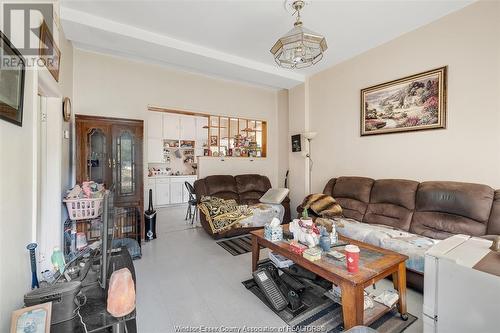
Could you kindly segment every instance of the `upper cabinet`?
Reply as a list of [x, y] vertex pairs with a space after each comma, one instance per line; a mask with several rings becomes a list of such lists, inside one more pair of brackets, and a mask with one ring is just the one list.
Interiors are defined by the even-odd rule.
[[177, 140], [181, 139], [179, 131], [180, 129], [180, 122], [179, 118], [180, 116], [175, 114], [163, 113], [163, 139]]
[[179, 116], [180, 124], [180, 139], [183, 140], [196, 140], [196, 118], [193, 116], [185, 116], [181, 115]]
[[152, 138], [159, 139], [163, 138], [163, 128], [162, 113], [154, 112], [147, 112], [147, 124], [148, 138]]

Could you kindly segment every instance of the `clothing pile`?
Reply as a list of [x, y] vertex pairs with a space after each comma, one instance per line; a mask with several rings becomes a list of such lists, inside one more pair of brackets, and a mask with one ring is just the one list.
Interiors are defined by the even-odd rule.
[[66, 199], [81, 199], [98, 198], [102, 198], [104, 195], [105, 189], [103, 184], [99, 184], [93, 181], [87, 181], [83, 182], [81, 186], [78, 184], [72, 189], [68, 191], [66, 195]]

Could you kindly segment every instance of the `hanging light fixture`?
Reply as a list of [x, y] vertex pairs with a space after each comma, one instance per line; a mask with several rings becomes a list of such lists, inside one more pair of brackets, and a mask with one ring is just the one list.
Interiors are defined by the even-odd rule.
[[296, 0], [291, 5], [297, 15], [296, 21], [294, 24], [294, 28], [279, 39], [270, 50], [274, 57], [277, 64], [282, 67], [291, 69], [308, 67], [315, 64], [321, 60], [327, 48], [326, 38], [321, 35], [304, 28], [301, 20], [300, 11], [305, 5], [304, 0]]

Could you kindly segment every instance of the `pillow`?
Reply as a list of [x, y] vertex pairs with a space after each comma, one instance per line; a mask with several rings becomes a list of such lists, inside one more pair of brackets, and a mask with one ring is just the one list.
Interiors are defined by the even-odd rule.
[[259, 200], [261, 203], [272, 204], [281, 204], [281, 203], [287, 196], [289, 192], [289, 189], [285, 188], [272, 189], [271, 187]]

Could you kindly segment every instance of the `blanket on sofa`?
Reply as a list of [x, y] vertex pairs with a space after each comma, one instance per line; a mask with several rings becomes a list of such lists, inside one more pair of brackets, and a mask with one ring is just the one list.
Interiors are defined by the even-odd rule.
[[325, 194], [320, 193], [318, 194], [311, 194], [305, 197], [301, 206], [305, 209], [307, 209], [316, 215], [321, 217], [328, 218], [338, 217], [342, 215], [342, 207], [338, 204], [334, 198], [330, 196]]
[[243, 219], [252, 215], [252, 212], [249, 210], [247, 205], [238, 205], [234, 199], [227, 200], [210, 196], [205, 196], [201, 198], [198, 208], [205, 216], [214, 234], [230, 229], [237, 224], [239, 220]]
[[284, 216], [284, 206], [275, 204], [258, 204], [250, 206], [246, 205], [238, 205], [234, 199], [227, 200], [215, 197], [206, 196], [202, 197], [198, 206], [200, 210], [205, 216], [209, 224], [211, 229], [214, 234], [226, 231], [230, 229], [248, 227], [261, 227], [270, 221], [275, 217], [282, 221]]
[[[406, 261], [406, 267], [415, 271], [424, 273], [425, 252], [431, 247], [440, 241], [423, 236], [414, 234], [384, 225], [362, 223], [352, 219], [340, 218], [335, 221], [337, 232], [346, 237], [367, 243], [403, 254], [410, 258]], [[338, 226], [340, 221], [343, 226]]]

